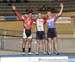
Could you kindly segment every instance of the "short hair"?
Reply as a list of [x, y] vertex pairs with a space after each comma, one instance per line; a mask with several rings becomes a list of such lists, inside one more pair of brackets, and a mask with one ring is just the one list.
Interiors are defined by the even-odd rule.
[[28, 10], [27, 14], [34, 12], [32, 10]]

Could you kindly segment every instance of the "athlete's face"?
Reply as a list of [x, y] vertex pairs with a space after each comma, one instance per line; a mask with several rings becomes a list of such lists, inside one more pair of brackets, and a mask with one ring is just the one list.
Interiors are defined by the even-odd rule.
[[38, 18], [42, 18], [42, 14], [40, 13], [38, 13]]
[[30, 13], [28, 15], [30, 19], [32, 17], [32, 13]]
[[52, 13], [51, 12], [47, 12], [47, 16], [50, 17], [52, 16]]

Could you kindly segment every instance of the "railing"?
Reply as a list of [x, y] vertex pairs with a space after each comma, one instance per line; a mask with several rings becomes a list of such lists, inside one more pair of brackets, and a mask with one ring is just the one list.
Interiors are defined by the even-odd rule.
[[[22, 47], [21, 45], [22, 45], [22, 33], [20, 33], [20, 35], [15, 34], [14, 36], [13, 34], [0, 34], [0, 48], [1, 50], [18, 51], [20, 52]], [[58, 37], [59, 49], [60, 52], [65, 53], [67, 52], [67, 53], [74, 53], [75, 52], [75, 38], [73, 37], [73, 35], [68, 35], [68, 36], [67, 35], [61, 35]], [[36, 49], [36, 33], [32, 33], [33, 34], [33, 38], [32, 38], [32, 52], [35, 52], [35, 49]], [[12, 33], [12, 32], [16, 32], [17, 33], [17, 32], [21, 32], [21, 31], [7, 30], [7, 31]], [[46, 37], [46, 47], [47, 47], [47, 37]], [[6, 30], [2, 30], [3, 31], [5, 32]], [[42, 51], [42, 47], [40, 51]], [[1, 31], [1, 30], [0, 30]], [[27, 46], [28, 46], [28, 45]]]
[[[0, 30], [0, 35], [3, 36], [15, 37], [22, 37], [21, 33], [23, 32], [21, 31], [13, 30], [1, 29]], [[17, 35], [17, 33], [18, 33], [18, 34]]]

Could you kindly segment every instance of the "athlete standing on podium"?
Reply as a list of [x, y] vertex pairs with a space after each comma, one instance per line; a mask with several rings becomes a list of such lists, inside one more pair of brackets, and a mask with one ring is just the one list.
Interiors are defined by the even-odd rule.
[[[60, 9], [59, 13], [58, 13], [55, 15], [53, 15], [54, 11], [53, 13], [54, 10], [48, 11], [47, 14], [48, 17], [47, 22], [48, 29], [47, 33], [48, 43], [49, 50], [48, 53], [51, 54], [50, 50], [51, 51], [54, 53], [58, 54], [58, 50], [57, 45], [58, 47], [57, 43], [57, 39], [56, 30], [55, 23], [58, 17], [62, 14], [63, 10], [63, 3], [60, 4], [61, 9]], [[52, 48], [52, 44], [50, 43], [54, 42], [54, 48]], [[50, 49], [54, 49], [55, 51], [54, 52]]]
[[12, 5], [12, 8], [13, 10], [16, 14], [16, 16], [19, 16], [17, 17], [23, 20], [24, 29], [23, 30], [23, 38], [22, 51], [25, 52], [26, 44], [27, 40], [28, 42], [28, 52], [31, 53], [31, 49], [32, 45], [31, 46], [32, 42], [32, 34], [31, 30], [33, 21], [32, 16], [32, 11], [29, 11], [27, 16], [24, 16], [19, 12], [18, 11], [14, 5]]
[[36, 22], [36, 39], [37, 45], [35, 46], [37, 46], [36, 50], [36, 54], [40, 53], [39, 52], [40, 46], [41, 44], [39, 43], [42, 43], [43, 53], [44, 54], [46, 54], [46, 47], [45, 34], [44, 27], [46, 20], [42, 18], [42, 14], [40, 13], [38, 13], [38, 17], [35, 22]]

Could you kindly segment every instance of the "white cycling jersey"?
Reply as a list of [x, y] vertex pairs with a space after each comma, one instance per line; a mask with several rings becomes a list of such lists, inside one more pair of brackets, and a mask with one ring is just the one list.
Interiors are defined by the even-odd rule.
[[40, 18], [42, 19], [36, 19], [36, 23], [37, 31], [44, 31], [44, 19]]

